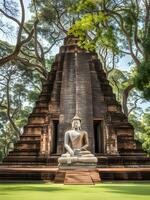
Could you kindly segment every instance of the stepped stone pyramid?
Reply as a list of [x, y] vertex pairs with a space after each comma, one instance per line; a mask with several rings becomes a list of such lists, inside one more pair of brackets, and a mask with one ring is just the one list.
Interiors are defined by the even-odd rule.
[[50, 167], [58, 165], [57, 159], [64, 151], [63, 144], [64, 136], [64, 132], [71, 127], [71, 120], [77, 111], [82, 120], [82, 128], [88, 132], [90, 146], [90, 150], [98, 159], [98, 168], [107, 167], [145, 167], [150, 166], [150, 160], [143, 151], [141, 147], [141, 144], [134, 139], [134, 130], [132, 126], [128, 121], [127, 117], [123, 114], [121, 106], [117, 101], [104, 71], [96, 53], [92, 53], [78, 47], [78, 38], [71, 36], [67, 36], [64, 42], [64, 45], [60, 48], [60, 52], [56, 56], [55, 62], [53, 64], [47, 82], [44, 83], [42, 87], [42, 91], [34, 108], [28, 119], [28, 123], [24, 128], [24, 133], [20, 136], [20, 140], [15, 144], [14, 149], [3, 161], [3, 165], [18, 167], [50, 166]]

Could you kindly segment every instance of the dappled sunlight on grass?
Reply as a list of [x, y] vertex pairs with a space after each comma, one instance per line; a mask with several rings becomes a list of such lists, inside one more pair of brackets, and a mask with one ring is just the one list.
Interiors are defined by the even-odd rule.
[[94, 186], [88, 185], [90, 186], [73, 186], [57, 184], [0, 184], [0, 200], [53, 200], [57, 199], [64, 200], [96, 200], [100, 199], [101, 200], [115, 200], [119, 198], [121, 198], [121, 200], [149, 200], [150, 198], [150, 183], [101, 183], [103, 184], [98, 184]]

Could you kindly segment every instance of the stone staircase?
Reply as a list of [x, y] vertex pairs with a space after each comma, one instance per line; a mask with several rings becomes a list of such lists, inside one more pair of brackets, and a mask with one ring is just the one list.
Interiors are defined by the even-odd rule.
[[16, 143], [14, 145], [14, 150], [9, 153], [7, 157], [3, 160], [3, 164], [2, 165], [18, 166], [33, 165], [43, 165], [47, 163], [47, 160], [51, 160], [48, 157], [48, 159], [40, 155], [41, 141], [42, 132], [44, 127], [49, 123], [48, 118], [48, 113], [49, 111], [48, 104], [50, 100], [53, 84], [55, 77], [56, 71], [53, 66], [48, 78], [47, 82], [43, 83], [42, 90], [42, 91], [37, 100], [32, 112], [29, 116], [27, 125], [24, 126], [23, 134], [20, 136], [20, 140]]

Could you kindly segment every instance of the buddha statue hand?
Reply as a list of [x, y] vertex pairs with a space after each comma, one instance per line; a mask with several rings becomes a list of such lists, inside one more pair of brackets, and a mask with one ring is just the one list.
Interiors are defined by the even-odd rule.
[[75, 156], [74, 155], [73, 149], [72, 151], [71, 148], [69, 152], [71, 156]]
[[65, 147], [68, 152], [71, 156], [74, 156], [74, 152], [70, 147], [69, 145], [65, 144]]

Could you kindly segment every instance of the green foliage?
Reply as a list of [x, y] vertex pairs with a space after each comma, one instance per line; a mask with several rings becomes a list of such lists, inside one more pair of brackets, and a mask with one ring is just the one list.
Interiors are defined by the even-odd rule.
[[109, 80], [112, 87], [113, 87], [113, 91], [116, 95], [118, 102], [120, 102], [121, 104], [122, 96], [123, 92], [126, 87], [131, 84], [132, 84], [132, 77], [130, 73], [129, 72], [120, 70], [116, 68], [117, 69], [114, 69], [110, 72], [108, 76], [108, 80]]
[[75, 23], [70, 29], [68, 33], [70, 34], [74, 34], [75, 36], [80, 38], [79, 46], [91, 51], [95, 50], [97, 46], [105, 47], [108, 49], [113, 49], [111, 50], [116, 51], [118, 50], [116, 40], [115, 34], [114, 36], [113, 26], [106, 27], [105, 30], [101, 24], [103, 23], [107, 23], [108, 19], [108, 15], [107, 17], [103, 12], [98, 12], [100, 13], [92, 14], [85, 14], [81, 19], [76, 21]]
[[136, 137], [142, 144], [143, 149], [149, 154], [150, 154], [150, 113], [148, 112], [147, 112], [142, 115], [141, 119], [138, 120], [136, 115], [135, 114], [131, 114], [129, 117], [129, 120], [130, 122], [134, 127], [136, 135]]
[[134, 78], [134, 81], [136, 88], [143, 92], [143, 96], [148, 100], [150, 97], [150, 23], [148, 18], [145, 13], [147, 9], [143, 4], [136, 1], [122, 1], [120, 2], [108, 0], [109, 1], [87, 0], [79, 0], [76, 2], [76, 6], [74, 6], [74, 11], [80, 15], [80, 19], [76, 21], [69, 31], [69, 33], [74, 35], [80, 38], [79, 46], [91, 51], [100, 49], [104, 47], [118, 55], [125, 55], [124, 51], [131, 53], [132, 58], [133, 58], [132, 62], [135, 62], [136, 66], [136, 74]]
[[142, 91], [143, 91], [143, 95], [148, 101], [150, 98], [150, 26], [149, 24], [147, 34], [145, 36], [143, 40], [143, 44], [141, 45], [143, 45], [144, 53], [144, 59], [141, 63], [137, 68], [134, 79], [135, 80], [135, 84], [138, 89]]
[[12, 53], [13, 48], [14, 47], [5, 41], [0, 40], [0, 57], [6, 56], [7, 54]]
[[80, 0], [79, 2], [78, 0], [76, 7], [76, 11], [79, 12], [83, 10], [87, 10], [89, 9], [92, 10], [90, 9], [94, 10], [96, 7], [96, 2], [97, 4], [98, 0]]
[[143, 95], [147, 100], [150, 99], [150, 61], [145, 61], [145, 62], [143, 61], [138, 67], [136, 70], [135, 76], [134, 79], [135, 84], [137, 88], [143, 92]]
[[150, 113], [145, 113], [142, 118], [142, 122], [143, 134], [142, 133], [141, 137], [143, 143], [142, 145], [145, 150], [150, 154]]
[[142, 47], [143, 45], [145, 59], [146, 61], [150, 61], [150, 21], [147, 28], [147, 32], [146, 32], [144, 37], [143, 38]]
[[[138, 91], [134, 90], [133, 90], [129, 92], [127, 104], [129, 114], [128, 118], [130, 123], [132, 124], [135, 130], [135, 135], [136, 139], [140, 141], [142, 144], [144, 150], [148, 152], [149, 155], [150, 153], [150, 115], [148, 111], [147, 112], [143, 112], [143, 110], [140, 106], [140, 104], [145, 102], [141, 95]], [[108, 76], [109, 81], [113, 88], [113, 91], [116, 95], [117, 99], [121, 104], [122, 95], [125, 88], [129, 85], [133, 83], [133, 73], [131, 73], [117, 69], [115, 69], [111, 71]], [[140, 103], [138, 103], [135, 101], [138, 99], [140, 99]]]
[[3, 159], [9, 152], [10, 151], [13, 149], [13, 144], [17, 141], [18, 137], [17, 138], [16, 133], [13, 128], [9, 122], [6, 123], [8, 124], [6, 124], [4, 129], [1, 129], [0, 134], [0, 149], [1, 159]]
[[[28, 117], [31, 112], [41, 90], [41, 79], [39, 75], [33, 71], [30, 71], [25, 69], [21, 67], [19, 68], [15, 66], [9, 65], [6, 66], [0, 69], [0, 87], [1, 91], [0, 96], [0, 150], [1, 158], [5, 157], [8, 153], [13, 147], [13, 143], [15, 143], [19, 138], [18, 131], [17, 133], [9, 118], [10, 117], [17, 128], [20, 132], [21, 133], [24, 125], [27, 123]], [[8, 116], [8, 111], [9, 113], [10, 116]]]

